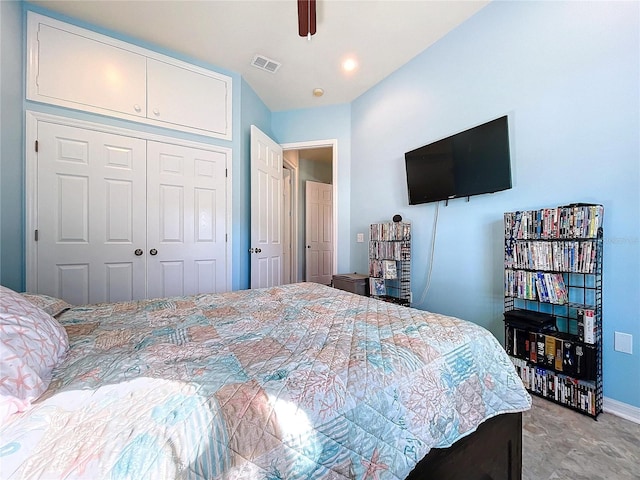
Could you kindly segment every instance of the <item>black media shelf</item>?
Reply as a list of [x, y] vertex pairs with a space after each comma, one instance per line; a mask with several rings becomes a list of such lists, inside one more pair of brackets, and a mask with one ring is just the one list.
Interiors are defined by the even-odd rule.
[[374, 223], [370, 225], [369, 256], [369, 289], [370, 296], [381, 300], [406, 306], [410, 306], [411, 298], [410, 265], [411, 261], [411, 223], [399, 221], [391, 222]]
[[[602, 410], [603, 401], [602, 354], [602, 310], [603, 206], [595, 204], [573, 204], [564, 206], [534, 210], [504, 213], [505, 283], [504, 307], [505, 315], [505, 348], [526, 387], [531, 393], [597, 419]], [[536, 322], [514, 321], [509, 312], [541, 312], [554, 321], [542, 329]]]

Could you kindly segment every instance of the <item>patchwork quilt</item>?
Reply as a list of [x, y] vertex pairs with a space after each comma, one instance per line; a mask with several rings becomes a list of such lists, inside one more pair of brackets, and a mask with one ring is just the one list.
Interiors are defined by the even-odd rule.
[[404, 479], [431, 447], [444, 448], [474, 431], [482, 421], [502, 413], [522, 411], [531, 407], [530, 399], [505, 352], [490, 332], [470, 322], [379, 301], [317, 284], [303, 283], [273, 288], [140, 301], [74, 307], [57, 317], [69, 334], [70, 350], [55, 372], [48, 390], [25, 413], [17, 414], [0, 427], [0, 466], [3, 479], [249, 479]]

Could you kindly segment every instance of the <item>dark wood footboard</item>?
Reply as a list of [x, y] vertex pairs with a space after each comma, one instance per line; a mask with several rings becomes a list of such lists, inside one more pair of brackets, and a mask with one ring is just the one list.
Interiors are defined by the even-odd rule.
[[447, 449], [433, 449], [419, 463], [406, 480], [522, 480], [522, 413], [517, 413], [500, 415], [489, 420], [480, 425], [474, 433], [462, 439]]

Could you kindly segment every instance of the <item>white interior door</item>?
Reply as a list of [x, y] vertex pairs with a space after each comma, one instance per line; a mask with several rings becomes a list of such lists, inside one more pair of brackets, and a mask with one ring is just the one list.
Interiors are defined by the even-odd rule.
[[37, 157], [36, 253], [37, 263], [37, 292], [61, 298], [73, 304], [140, 299], [145, 297], [145, 254], [146, 222], [146, 203], [145, 170], [146, 142], [140, 139], [40, 121], [37, 125], [38, 150]]
[[147, 228], [148, 298], [226, 291], [226, 176], [226, 154], [158, 142], [148, 142], [147, 191]]
[[334, 248], [333, 241], [333, 185], [310, 181], [305, 181], [305, 214], [306, 270], [306, 281], [325, 284], [330, 284], [333, 273], [333, 252]]
[[251, 268], [251, 288], [260, 288], [274, 286], [282, 284], [283, 231], [282, 224], [283, 201], [282, 196], [282, 176], [283, 154], [283, 148], [252, 124], [251, 132], [251, 242], [249, 251]]

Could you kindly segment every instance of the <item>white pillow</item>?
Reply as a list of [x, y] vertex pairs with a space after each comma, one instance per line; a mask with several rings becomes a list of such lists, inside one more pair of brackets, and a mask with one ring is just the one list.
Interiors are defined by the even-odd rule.
[[21, 295], [0, 285], [0, 420], [4, 421], [11, 414], [26, 410], [33, 400], [37, 399], [47, 388], [50, 382], [52, 370], [60, 363], [68, 347], [68, 339], [66, 331], [55, 319]]

